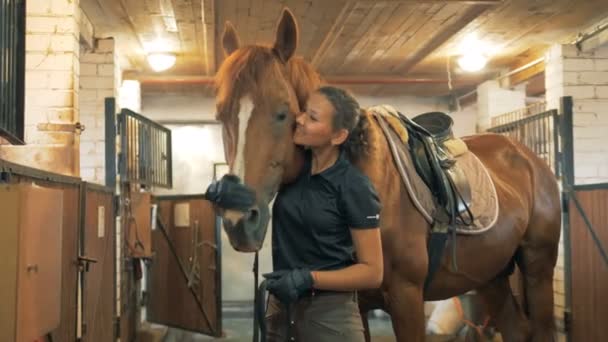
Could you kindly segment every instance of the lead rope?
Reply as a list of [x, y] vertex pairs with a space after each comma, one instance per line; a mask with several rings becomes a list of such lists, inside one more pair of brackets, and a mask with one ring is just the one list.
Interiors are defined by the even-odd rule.
[[266, 342], [267, 336], [267, 331], [265, 321], [264, 319], [267, 305], [266, 291], [267, 281], [263, 280], [259, 287], [257, 287], [259, 275], [259, 256], [257, 251], [255, 253], [253, 269], [254, 277], [254, 297], [253, 320], [253, 342]]
[[253, 342], [257, 342], [260, 341], [259, 330], [261, 322], [261, 317], [259, 317], [258, 308], [259, 304], [258, 283], [259, 274], [258, 259], [258, 253], [256, 250], [254, 259], [253, 268], [252, 270], [254, 274], [254, 291], [253, 326]]

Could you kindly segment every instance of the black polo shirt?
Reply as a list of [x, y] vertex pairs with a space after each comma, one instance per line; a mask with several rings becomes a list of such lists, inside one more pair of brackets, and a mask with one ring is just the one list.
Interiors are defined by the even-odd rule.
[[377, 194], [369, 178], [351, 164], [342, 152], [334, 165], [318, 174], [311, 175], [311, 153], [307, 152], [306, 162], [302, 172], [294, 183], [284, 186], [279, 192], [273, 205], [273, 236], [272, 241], [274, 270], [305, 268], [313, 270], [336, 270], [354, 264], [353, 245], [349, 229], [367, 229], [379, 227], [379, 220], [381, 205]]

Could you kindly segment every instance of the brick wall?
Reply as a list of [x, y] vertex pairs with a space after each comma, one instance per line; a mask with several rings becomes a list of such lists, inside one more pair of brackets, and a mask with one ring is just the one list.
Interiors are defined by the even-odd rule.
[[117, 86], [120, 78], [117, 69], [118, 64], [116, 59], [114, 39], [97, 39], [94, 50], [82, 53], [80, 60], [80, 69], [81, 73], [80, 86], [80, 119], [85, 128], [81, 135], [80, 156], [80, 167], [81, 177], [85, 180], [101, 184], [105, 183], [105, 121], [104, 98], [118, 96]]
[[526, 95], [524, 90], [511, 90], [501, 88], [498, 81], [494, 80], [490, 80], [485, 82], [478, 86], [477, 91], [477, 128], [481, 133], [491, 126], [491, 119], [496, 116], [526, 107], [525, 100]]
[[74, 130], [73, 124], [78, 121], [79, 65], [79, 23], [80, 17], [79, 0], [29, 0], [26, 5], [26, 62], [25, 85], [25, 140], [28, 146], [1, 146], [0, 157], [21, 164], [69, 175], [78, 175], [78, 135]]
[[575, 177], [577, 184], [586, 184], [608, 181], [608, 137], [605, 133], [608, 129], [608, 47], [603, 47], [588, 53], [581, 53], [572, 45], [558, 45], [551, 48], [547, 55], [547, 63], [546, 80], [548, 105], [552, 108], [559, 108], [559, 97], [564, 96], [572, 96], [574, 101], [573, 116], [574, 123]]

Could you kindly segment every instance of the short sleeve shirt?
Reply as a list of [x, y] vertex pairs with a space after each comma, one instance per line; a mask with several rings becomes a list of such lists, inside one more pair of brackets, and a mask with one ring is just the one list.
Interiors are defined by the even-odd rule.
[[379, 227], [381, 206], [377, 193], [368, 177], [351, 164], [342, 152], [334, 165], [318, 174], [311, 175], [311, 156], [308, 152], [305, 165], [296, 181], [283, 187], [279, 192], [273, 206], [273, 225], [272, 250], [274, 270], [305, 268], [313, 270], [332, 270], [344, 268], [355, 263], [353, 254], [354, 250], [350, 229], [370, 229]]

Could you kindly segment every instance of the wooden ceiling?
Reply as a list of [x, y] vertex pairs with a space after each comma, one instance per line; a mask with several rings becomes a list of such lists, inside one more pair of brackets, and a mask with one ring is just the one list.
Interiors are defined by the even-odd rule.
[[[81, 0], [81, 6], [95, 27], [95, 37], [116, 37], [123, 66], [141, 79], [178, 83], [182, 81], [206, 83], [224, 58], [220, 44], [224, 21], [230, 20], [236, 27], [244, 44], [271, 44], [274, 40], [274, 28], [283, 8], [290, 7], [298, 22], [301, 33], [297, 52], [313, 64], [326, 79], [335, 79], [357, 92], [384, 95], [401, 94], [435, 96], [448, 94], [448, 64], [455, 91], [467, 89], [502, 70], [513, 68], [541, 56], [550, 44], [572, 42], [578, 34], [591, 28], [595, 23], [608, 16], [608, 0], [388, 0], [384, 1], [364, 0]], [[456, 67], [454, 57], [462, 40], [472, 32], [495, 48], [488, 67], [481, 73], [465, 74]], [[169, 49], [178, 55], [177, 66], [159, 75], [152, 72], [145, 62], [145, 55], [151, 42], [160, 37], [165, 40]]]

